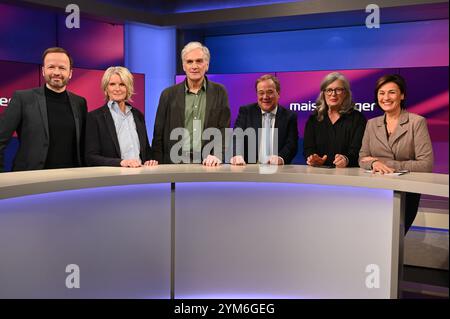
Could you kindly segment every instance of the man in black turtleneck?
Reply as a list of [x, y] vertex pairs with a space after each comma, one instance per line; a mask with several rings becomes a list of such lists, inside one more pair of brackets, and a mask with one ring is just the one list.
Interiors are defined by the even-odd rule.
[[82, 166], [84, 133], [87, 106], [84, 98], [67, 91], [66, 86], [72, 75], [73, 61], [67, 51], [61, 48], [55, 47], [46, 50], [43, 55], [43, 62], [42, 73], [46, 83], [43, 87], [15, 92], [6, 110], [0, 118], [0, 172], [3, 171], [4, 150], [14, 131], [17, 132], [20, 144], [13, 166], [14, 171], [42, 169], [77, 167]]

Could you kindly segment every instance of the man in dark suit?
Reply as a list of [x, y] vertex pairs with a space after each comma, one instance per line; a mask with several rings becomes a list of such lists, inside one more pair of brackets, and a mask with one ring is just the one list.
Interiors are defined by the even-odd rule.
[[[171, 163], [189, 162], [200, 163], [209, 166], [215, 166], [221, 164], [225, 151], [225, 128], [229, 127], [230, 121], [230, 112], [228, 98], [225, 88], [221, 85], [207, 79], [205, 75], [209, 67], [210, 55], [209, 50], [199, 42], [190, 42], [183, 49], [181, 53], [183, 68], [186, 74], [186, 81], [170, 87], [164, 90], [161, 95], [155, 120], [152, 147], [154, 160], [164, 164]], [[212, 142], [206, 143], [208, 137], [202, 138], [202, 133], [213, 132], [217, 133]], [[214, 143], [214, 147], [209, 151], [210, 143]]]
[[[234, 126], [235, 140], [233, 147], [234, 155], [229, 162], [233, 165], [244, 165], [247, 163], [255, 163], [258, 157], [258, 163], [280, 165], [289, 164], [295, 156], [297, 152], [298, 142], [297, 119], [296, 113], [279, 106], [280, 88], [279, 80], [274, 75], [264, 75], [256, 80], [256, 90], [258, 102], [253, 104], [247, 105], [240, 108], [238, 116]], [[254, 133], [254, 138], [251, 139], [247, 136], [236, 134], [238, 128], [243, 130], [246, 133]], [[240, 145], [244, 145], [243, 149]]]
[[75, 167], [82, 166], [84, 131], [87, 108], [85, 99], [70, 92], [66, 91], [66, 86], [72, 75], [73, 61], [67, 51], [61, 48], [55, 47], [46, 50], [43, 54], [42, 74], [46, 83], [43, 87], [26, 90], [16, 91], [13, 96], [7, 108], [0, 118], [0, 171], [4, 171], [4, 151], [15, 130], [19, 140], [19, 148], [13, 164], [13, 171]]

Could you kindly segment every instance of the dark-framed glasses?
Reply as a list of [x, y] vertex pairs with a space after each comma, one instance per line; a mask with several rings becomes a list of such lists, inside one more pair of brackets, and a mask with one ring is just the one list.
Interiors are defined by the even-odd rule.
[[333, 88], [335, 89], [329, 88], [328, 88], [324, 90], [325, 94], [331, 96], [334, 92], [336, 95], [340, 95], [344, 93], [345, 92], [345, 88], [337, 87], [339, 88]]

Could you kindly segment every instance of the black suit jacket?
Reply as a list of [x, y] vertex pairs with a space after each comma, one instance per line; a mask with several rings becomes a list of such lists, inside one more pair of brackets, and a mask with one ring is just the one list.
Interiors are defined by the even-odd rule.
[[[105, 105], [93, 111], [88, 113], [86, 125], [86, 150], [85, 154], [87, 166], [120, 166], [121, 158], [121, 153], [117, 135], [113, 118], [107, 105]], [[131, 108], [140, 145], [140, 158], [143, 163], [151, 158], [151, 150], [148, 138], [143, 114], [135, 108]]]
[[[172, 163], [170, 156], [170, 151], [173, 145], [180, 141], [181, 137], [177, 140], [170, 140], [170, 134], [173, 129], [178, 128], [184, 128], [185, 124], [185, 81], [166, 89], [161, 94], [154, 126], [154, 132], [152, 144], [153, 150], [153, 158], [161, 163]], [[220, 84], [210, 81], [205, 77], [207, 83], [205, 120], [203, 126], [204, 130], [208, 128], [218, 128], [222, 134], [222, 158], [224, 157], [225, 151], [225, 128], [228, 128], [230, 124], [230, 111], [227, 93], [224, 87]], [[202, 150], [206, 142], [202, 141]]]
[[[0, 117], [0, 171], [4, 171], [4, 151], [15, 130], [17, 132], [20, 144], [13, 165], [13, 171], [44, 169], [48, 152], [50, 140], [46, 101], [44, 87], [40, 87], [26, 90], [16, 91], [4, 113]], [[83, 159], [84, 147], [83, 147], [87, 106], [85, 98], [67, 91], [75, 122], [77, 151], [79, 166], [83, 166], [84, 162]]]
[[[285, 164], [289, 164], [295, 156], [297, 152], [298, 144], [297, 116], [295, 112], [286, 109], [278, 105], [274, 127], [278, 129], [278, 156], [282, 157]], [[254, 128], [256, 135], [256, 159], [258, 158], [259, 150], [259, 144], [258, 129], [262, 128], [262, 114], [258, 103], [252, 104], [240, 107], [238, 116], [234, 126], [235, 129], [240, 128], [245, 131], [248, 128]], [[243, 155], [246, 162], [248, 163], [248, 142], [246, 137], [244, 147], [245, 154], [240, 154], [234, 151], [233, 155]], [[236, 150], [235, 145], [234, 146], [234, 150]]]

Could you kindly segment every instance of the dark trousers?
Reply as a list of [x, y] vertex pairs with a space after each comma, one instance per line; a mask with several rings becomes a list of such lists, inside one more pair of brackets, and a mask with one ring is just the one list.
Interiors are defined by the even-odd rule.
[[421, 194], [415, 193], [406, 193], [405, 200], [405, 236], [412, 224], [417, 214], [419, 205], [420, 199]]

